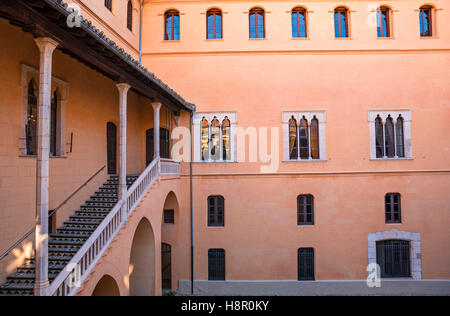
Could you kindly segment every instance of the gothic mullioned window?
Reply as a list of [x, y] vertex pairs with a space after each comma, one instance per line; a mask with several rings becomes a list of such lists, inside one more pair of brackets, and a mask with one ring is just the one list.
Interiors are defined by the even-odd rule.
[[347, 11], [347, 9], [343, 7], [339, 7], [334, 10], [335, 35], [336, 38], [344, 38], [349, 37], [348, 9]]
[[222, 123], [222, 146], [223, 152], [222, 154], [223, 160], [231, 160], [231, 145], [230, 147], [231, 141], [231, 125], [230, 121], [227, 116], [226, 116]]
[[289, 159], [297, 159], [298, 157], [298, 142], [297, 138], [298, 134], [298, 129], [297, 122], [293, 116], [292, 117], [289, 121]]
[[265, 12], [263, 9], [259, 8], [254, 8], [250, 10], [249, 15], [249, 28], [250, 34], [249, 32], [249, 37], [253, 39], [256, 38], [265, 38]]
[[300, 121], [299, 132], [299, 138], [300, 146], [299, 144], [300, 152], [300, 159], [309, 159], [309, 139], [308, 122], [304, 116], [303, 117]]
[[205, 117], [203, 118], [201, 122], [201, 160], [205, 161], [209, 159], [209, 124]]
[[179, 40], [180, 38], [180, 15], [178, 11], [174, 10], [170, 10], [165, 13], [165, 40]]
[[214, 162], [222, 162], [233, 161], [235, 154], [232, 150], [234, 143], [234, 137], [233, 139], [235, 124], [234, 125], [236, 115], [232, 113], [227, 113], [209, 112], [205, 115], [200, 112], [198, 112], [194, 118], [195, 132], [200, 142], [195, 141], [194, 144], [195, 148], [194, 157], [195, 161]]
[[207, 39], [222, 39], [222, 31], [223, 25], [222, 18], [222, 14], [221, 10], [217, 9], [209, 9], [206, 14], [207, 18]]
[[306, 9], [305, 9], [301, 7], [298, 7], [293, 9], [291, 14], [292, 28], [292, 37], [295, 38], [306, 38], [307, 36], [307, 13]]

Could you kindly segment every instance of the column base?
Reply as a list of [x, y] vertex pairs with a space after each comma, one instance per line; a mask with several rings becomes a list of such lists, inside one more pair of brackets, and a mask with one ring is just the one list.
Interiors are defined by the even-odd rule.
[[44, 280], [34, 284], [34, 295], [37, 296], [49, 296], [49, 288], [50, 284], [48, 280]]

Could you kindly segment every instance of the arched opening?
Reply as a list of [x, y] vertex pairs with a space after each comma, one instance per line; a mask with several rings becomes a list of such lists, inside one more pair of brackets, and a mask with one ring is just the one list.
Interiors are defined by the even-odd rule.
[[130, 258], [129, 274], [130, 296], [151, 296], [155, 294], [155, 243], [153, 230], [149, 221], [143, 218], [137, 227], [133, 239]]
[[177, 231], [179, 227], [178, 219], [179, 209], [179, 204], [175, 193], [171, 191], [167, 196], [163, 208], [164, 212], [163, 219], [162, 236], [161, 259], [161, 272], [162, 288], [163, 292], [174, 289], [174, 282], [172, 267], [174, 251], [174, 245], [176, 248], [177, 236]]
[[92, 296], [120, 296], [120, 291], [118, 286], [116, 282], [111, 276], [107, 275], [104, 275], [97, 284], [92, 294]]

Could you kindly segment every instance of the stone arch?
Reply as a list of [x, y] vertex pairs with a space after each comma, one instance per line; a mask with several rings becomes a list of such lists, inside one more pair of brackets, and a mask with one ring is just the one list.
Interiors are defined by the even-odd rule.
[[389, 240], [396, 239], [410, 241], [410, 246], [411, 252], [410, 256], [411, 264], [411, 275], [414, 280], [422, 280], [422, 267], [421, 238], [420, 233], [409, 232], [394, 229], [387, 231], [379, 232], [368, 234], [368, 264], [375, 263], [376, 265], [376, 241]]
[[104, 275], [98, 282], [93, 291], [92, 296], [120, 296], [120, 291], [117, 283], [114, 278], [109, 275]]
[[144, 217], [137, 226], [132, 242], [129, 265], [129, 276], [130, 296], [151, 296], [155, 295], [155, 265], [156, 261], [155, 250], [155, 239], [152, 227], [149, 221]]

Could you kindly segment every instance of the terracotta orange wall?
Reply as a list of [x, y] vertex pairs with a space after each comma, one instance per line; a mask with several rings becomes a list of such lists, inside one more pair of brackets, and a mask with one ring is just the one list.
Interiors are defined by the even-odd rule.
[[[32, 36], [0, 19], [0, 33], [5, 35], [0, 37], [0, 66], [2, 70], [0, 74], [0, 161], [0, 253], [4, 252], [17, 240], [33, 227], [35, 215], [35, 196], [36, 158], [20, 157], [22, 112], [21, 63], [39, 69], [39, 52]], [[65, 131], [66, 143], [70, 143], [70, 133], [73, 132], [73, 153], [67, 153], [64, 158], [50, 158], [50, 208], [56, 207], [76, 189], [107, 162], [106, 145], [106, 124], [109, 120], [119, 126], [119, 94], [114, 82], [57, 50], [54, 52], [53, 76], [68, 82], [68, 97], [66, 107], [66, 126]], [[127, 166], [129, 174], [139, 174], [145, 166], [145, 130], [153, 126], [153, 110], [148, 100], [129, 91], [128, 98], [128, 135]], [[78, 194], [63, 208], [58, 213], [58, 225], [70, 215], [91, 195], [106, 178], [105, 170], [86, 188]], [[16, 257], [12, 255], [0, 263], [0, 279], [11, 273], [15, 265], [5, 269]], [[70, 146], [66, 144], [66, 153]]]
[[82, 17], [92, 22], [94, 26], [104, 32], [107, 37], [116, 42], [117, 45], [125, 50], [137, 60], [139, 56], [139, 36], [140, 14], [140, 0], [132, 0], [133, 8], [133, 26], [131, 32], [127, 27], [127, 8], [128, 0], [112, 0], [112, 11], [109, 11], [105, 6], [103, 0], [67, 0], [66, 3], [74, 3], [80, 6]]
[[[436, 14], [437, 36], [429, 39], [419, 38], [418, 9], [424, 2], [412, 1], [383, 1], [394, 9], [394, 39], [376, 39], [376, 29], [367, 25], [369, 1], [309, 1], [300, 3], [289, 1], [160, 1], [147, 4], [144, 10], [144, 64], [188, 100], [196, 104], [198, 111], [237, 111], [238, 127], [280, 127], [280, 145], [283, 141], [281, 111], [326, 110], [326, 162], [283, 162], [275, 174], [260, 175], [260, 163], [194, 163], [195, 261], [196, 279], [207, 279], [207, 249], [223, 247], [227, 254], [227, 280], [296, 279], [296, 256], [298, 247], [316, 247], [316, 279], [364, 279], [367, 275], [367, 234], [393, 229], [422, 233], [423, 278], [450, 278], [449, 236], [449, 163], [450, 75], [447, 69], [450, 64], [450, 8], [447, 1], [434, 1], [433, 5], [440, 10]], [[412, 113], [411, 131], [413, 160], [404, 161], [370, 161], [368, 109], [409, 109]], [[315, 227], [296, 227], [296, 197], [303, 192], [315, 195], [316, 221]], [[248, 17], [244, 12], [257, 5], [267, 9], [267, 40], [248, 40]], [[289, 10], [300, 4], [309, 10], [310, 35], [308, 40], [292, 40]], [[206, 198], [218, 194], [225, 196], [226, 228], [208, 228], [206, 220]], [[205, 40], [205, 11], [213, 6], [224, 10], [224, 40]], [[384, 221], [384, 195], [389, 192], [402, 193], [403, 224], [387, 226]], [[351, 11], [351, 39], [334, 39], [332, 11], [337, 5], [347, 5]], [[163, 13], [170, 7], [181, 11], [181, 41], [163, 41]], [[181, 223], [189, 222], [189, 187], [188, 170], [184, 168], [182, 213]], [[187, 256], [184, 265], [176, 267], [185, 278], [190, 279]], [[185, 226], [178, 234], [189, 237], [189, 226]], [[184, 247], [189, 247], [189, 240], [180, 240]], [[280, 162], [284, 159], [280, 148]]]

